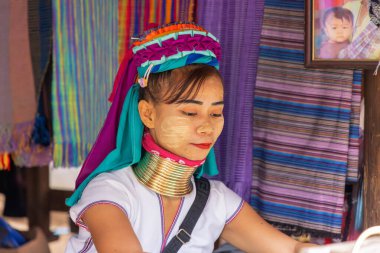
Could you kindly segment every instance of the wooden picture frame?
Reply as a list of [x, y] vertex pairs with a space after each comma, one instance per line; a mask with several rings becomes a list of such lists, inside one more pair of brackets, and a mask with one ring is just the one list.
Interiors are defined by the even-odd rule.
[[[380, 29], [371, 23], [368, 12], [368, 5], [364, 6], [370, 0], [305, 0], [305, 67], [330, 68], [340, 68], [375, 69], [380, 59]], [[370, 43], [366, 43], [366, 50], [354, 50], [360, 40], [362, 35], [370, 29], [375, 31], [370, 34]]]

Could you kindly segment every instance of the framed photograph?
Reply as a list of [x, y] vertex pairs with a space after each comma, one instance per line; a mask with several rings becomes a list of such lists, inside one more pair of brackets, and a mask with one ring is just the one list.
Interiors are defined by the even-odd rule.
[[380, 29], [370, 20], [369, 11], [369, 0], [306, 0], [305, 13], [305, 66], [309, 67], [350, 68], [374, 69], [380, 59]]

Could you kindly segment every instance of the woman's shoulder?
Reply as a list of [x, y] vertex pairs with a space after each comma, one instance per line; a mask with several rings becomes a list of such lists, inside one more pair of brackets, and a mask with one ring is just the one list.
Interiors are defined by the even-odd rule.
[[102, 173], [93, 178], [88, 184], [82, 193], [81, 200], [87, 199], [88, 198], [90, 202], [95, 198], [107, 198], [108, 195], [110, 199], [111, 198], [116, 198], [124, 196], [123, 198], [127, 196], [130, 198], [128, 199], [134, 198], [136, 190], [137, 185], [136, 178], [135, 178], [131, 167], [126, 167], [121, 169]]
[[[222, 216], [222, 219], [225, 224], [228, 224], [237, 214], [240, 211], [244, 201], [241, 196], [240, 196], [227, 186], [222, 181], [216, 180], [210, 180], [210, 192], [209, 203], [208, 205], [214, 215], [218, 216]], [[215, 214], [215, 210], [217, 210]]]
[[131, 216], [133, 213], [131, 206], [135, 206], [138, 205], [138, 199], [136, 195], [135, 183], [132, 175], [133, 171], [129, 166], [118, 170], [102, 173], [93, 178], [88, 184], [84, 190], [78, 202], [70, 208], [70, 214], [73, 220], [76, 221], [81, 217], [85, 210], [94, 205], [108, 203], [119, 207]]
[[238, 195], [223, 182], [219, 180], [209, 180], [210, 184], [210, 194], [213, 195], [217, 195], [224, 198], [228, 196], [228, 197], [232, 196], [235, 197], [240, 198]]
[[224, 183], [222, 181], [213, 179], [209, 179], [210, 185], [211, 188], [214, 189], [218, 189], [224, 187], [226, 187]]

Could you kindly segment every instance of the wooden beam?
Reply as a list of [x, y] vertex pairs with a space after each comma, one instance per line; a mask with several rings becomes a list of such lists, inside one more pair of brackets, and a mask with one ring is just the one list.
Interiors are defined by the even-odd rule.
[[[72, 195], [73, 191], [62, 190], [50, 189], [49, 195], [50, 201], [49, 208], [50, 210], [59, 211], [63, 211], [69, 213], [69, 207], [65, 205], [65, 200]], [[70, 231], [74, 233], [78, 233], [79, 228], [78, 226], [74, 224], [74, 223], [69, 216], [68, 220], [70, 227]]]
[[69, 207], [65, 205], [65, 200], [71, 196], [73, 192], [71, 191], [64, 190], [60, 190], [50, 189], [49, 196], [50, 201], [49, 205], [49, 209], [52, 210], [59, 211], [63, 211], [67, 212], [69, 211]]
[[364, 207], [364, 229], [380, 224], [380, 147], [380, 74], [373, 76], [373, 70], [368, 70], [364, 72], [365, 123], [364, 128]]
[[27, 172], [26, 193], [27, 191], [27, 213], [29, 224], [30, 229], [36, 226], [40, 227], [45, 234], [48, 239], [50, 236], [49, 223], [50, 225], [49, 202], [49, 166], [43, 166], [41, 167], [37, 167], [25, 168]]

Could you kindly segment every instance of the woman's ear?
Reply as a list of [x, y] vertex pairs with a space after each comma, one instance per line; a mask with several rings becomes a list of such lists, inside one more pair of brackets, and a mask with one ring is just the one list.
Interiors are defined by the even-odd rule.
[[149, 129], [154, 128], [155, 109], [152, 103], [146, 100], [140, 100], [138, 104], [138, 109], [140, 116], [141, 119], [144, 125]]

